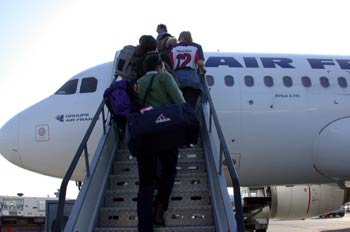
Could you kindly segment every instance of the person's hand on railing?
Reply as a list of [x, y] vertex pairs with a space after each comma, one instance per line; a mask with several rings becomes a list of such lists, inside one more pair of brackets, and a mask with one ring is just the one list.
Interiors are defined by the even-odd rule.
[[198, 75], [202, 78], [204, 78], [206, 73], [207, 72], [205, 68], [199, 68], [198, 71]]

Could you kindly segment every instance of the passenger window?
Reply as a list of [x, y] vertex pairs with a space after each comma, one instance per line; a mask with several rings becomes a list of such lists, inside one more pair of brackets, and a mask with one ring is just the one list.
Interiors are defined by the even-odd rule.
[[311, 79], [307, 76], [303, 76], [301, 80], [302, 80], [302, 83], [304, 87], [311, 87], [312, 83], [311, 85]]
[[328, 88], [330, 84], [329, 85], [329, 81], [328, 78], [323, 76], [324, 77], [320, 77], [320, 83], [322, 87], [327, 88]]
[[227, 86], [232, 87], [234, 84], [234, 80], [233, 76], [229, 75], [228, 75], [224, 77], [226, 87]]
[[78, 79], [72, 79], [74, 80], [70, 80], [65, 83], [61, 88], [54, 93], [56, 94], [65, 95], [72, 94], [76, 93], [78, 83]]
[[264, 82], [265, 86], [270, 87], [272, 87], [274, 83], [273, 82], [273, 78], [270, 76], [265, 76], [264, 78]]
[[254, 80], [252, 76], [245, 76], [244, 79], [245, 85], [249, 87], [252, 87], [254, 84]]
[[84, 93], [95, 92], [97, 88], [97, 79], [93, 77], [88, 77], [90, 78], [83, 78], [82, 81], [80, 89], [80, 93]]
[[292, 78], [288, 76], [284, 76], [283, 78], [283, 82], [286, 87], [291, 87], [293, 85]]
[[341, 88], [346, 88], [348, 84], [347, 85], [347, 80], [343, 77], [338, 77], [338, 83]]
[[208, 86], [213, 86], [214, 84], [214, 80], [213, 76], [209, 75], [206, 75], [206, 78]]

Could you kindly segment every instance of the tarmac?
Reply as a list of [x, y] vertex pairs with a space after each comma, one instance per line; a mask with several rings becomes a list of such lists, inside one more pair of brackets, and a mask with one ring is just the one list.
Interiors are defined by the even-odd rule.
[[347, 213], [344, 217], [324, 218], [314, 218], [302, 220], [298, 220], [284, 221], [272, 219], [269, 224], [267, 232], [292, 232], [290, 231], [297, 232], [350, 232], [350, 213]]

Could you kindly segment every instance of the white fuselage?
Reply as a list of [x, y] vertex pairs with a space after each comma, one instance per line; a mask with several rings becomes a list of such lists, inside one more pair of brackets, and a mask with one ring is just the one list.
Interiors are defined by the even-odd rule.
[[[242, 186], [317, 183], [328, 183], [338, 181], [350, 180], [350, 168], [347, 168], [350, 158], [350, 144], [347, 140], [350, 136], [350, 75], [350, 57], [266, 54], [206, 53], [206, 76], [215, 105], [228, 146], [236, 165]], [[3, 126], [0, 131], [0, 153], [12, 163], [27, 169], [50, 176], [62, 177], [75, 153], [90, 122], [102, 100], [103, 91], [110, 85], [113, 78], [112, 71], [113, 61], [87, 70], [71, 78], [70, 80], [78, 79], [76, 90], [69, 94], [65, 91], [60, 91], [18, 114]], [[96, 78], [97, 88], [81, 92], [82, 79], [87, 78], [89, 84], [95, 84], [91, 77]], [[102, 132], [97, 130], [91, 137], [89, 145], [90, 156]], [[74, 179], [81, 179], [84, 174], [83, 160], [80, 169], [74, 174]]]

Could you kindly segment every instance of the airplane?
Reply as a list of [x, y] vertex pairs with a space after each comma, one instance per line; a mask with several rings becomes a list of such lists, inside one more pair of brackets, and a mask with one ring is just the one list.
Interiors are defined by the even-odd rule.
[[[350, 146], [347, 139], [350, 135], [350, 57], [341, 56], [281, 54], [268, 54], [213, 52], [205, 52], [206, 78], [220, 121], [226, 141], [240, 178], [241, 186], [246, 187], [246, 196], [253, 197], [271, 196], [269, 217], [288, 219], [312, 217], [337, 209], [345, 202], [349, 201], [350, 159]], [[0, 129], [0, 153], [10, 162], [25, 169], [62, 179], [102, 99], [103, 93], [113, 80], [113, 62], [108, 62], [88, 69], [72, 77], [52, 95], [17, 114]], [[101, 135], [97, 131], [102, 128], [102, 123], [91, 136], [87, 151], [94, 151]], [[74, 180], [81, 181], [86, 173], [83, 159], [73, 176]]]

